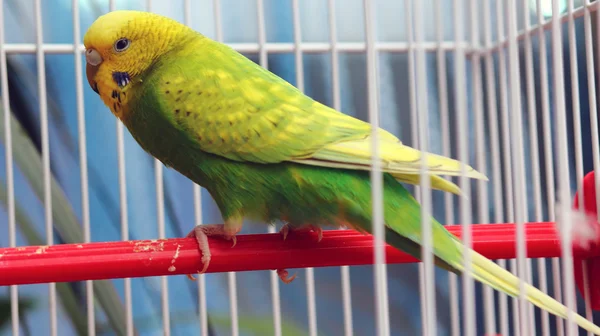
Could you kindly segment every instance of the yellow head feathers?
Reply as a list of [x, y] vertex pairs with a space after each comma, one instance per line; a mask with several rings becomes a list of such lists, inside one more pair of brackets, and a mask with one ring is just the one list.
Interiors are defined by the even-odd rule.
[[120, 91], [125, 89], [135, 78], [153, 64], [156, 59], [180, 43], [184, 43], [186, 38], [192, 34], [198, 34], [186, 26], [170, 18], [147, 12], [121, 10], [110, 12], [98, 18], [89, 28], [84, 37], [87, 64], [86, 73], [89, 84], [102, 98], [106, 102], [114, 90]]

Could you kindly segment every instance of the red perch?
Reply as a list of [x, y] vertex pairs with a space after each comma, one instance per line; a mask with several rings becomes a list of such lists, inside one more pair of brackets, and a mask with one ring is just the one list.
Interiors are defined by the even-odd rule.
[[[80, 244], [64, 244], [52, 246], [34, 246], [0, 249], [0, 285], [9, 285], [153, 276], [194, 273], [202, 267], [195, 239], [191, 238], [173, 239], [127, 241]], [[372, 236], [349, 230], [324, 231], [322, 242], [317, 242], [315, 236], [310, 233], [292, 233], [285, 242], [279, 234], [255, 234], [238, 236], [237, 245], [231, 249], [231, 242], [216, 238], [209, 238], [212, 254], [212, 260], [207, 272], [251, 271], [284, 268], [322, 267], [346, 265], [365, 265], [374, 263]], [[474, 249], [491, 259], [510, 259], [516, 257], [514, 224], [478, 224], [472, 226]], [[527, 256], [532, 258], [545, 257], [557, 257], [561, 255], [560, 241], [553, 222], [526, 223]], [[414, 258], [387, 245], [386, 250], [386, 263], [408, 263], [417, 262]], [[574, 257], [586, 259], [600, 255], [599, 249], [574, 248]], [[447, 230], [460, 237], [461, 225], [449, 225]]]

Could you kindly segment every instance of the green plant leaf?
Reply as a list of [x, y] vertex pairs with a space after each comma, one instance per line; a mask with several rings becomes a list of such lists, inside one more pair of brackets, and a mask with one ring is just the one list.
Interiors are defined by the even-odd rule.
[[[270, 315], [253, 315], [249, 316], [239, 316], [239, 329], [243, 332], [258, 336], [273, 334], [273, 317]], [[189, 311], [172, 311], [170, 316], [173, 324], [181, 325], [198, 321], [198, 315]], [[305, 336], [308, 332], [291, 321], [284, 320], [282, 323], [282, 334], [288, 336]], [[231, 317], [227, 314], [221, 314], [219, 315], [211, 314], [209, 318], [212, 325], [227, 329], [231, 327]], [[135, 324], [140, 326], [140, 330], [153, 330], [159, 327], [158, 321], [154, 318], [146, 317], [142, 317], [135, 320]], [[98, 329], [99, 333], [106, 331], [101, 325]]]
[[[256, 336], [268, 335], [274, 333], [272, 316], [268, 315], [269, 316], [239, 316], [239, 326], [240, 330], [250, 333]], [[299, 336], [306, 336], [307, 332], [295, 324], [290, 322], [282, 321], [282, 335]], [[231, 320], [230, 316], [211, 316], [211, 321], [214, 325], [222, 327], [229, 327], [231, 324]]]
[[[11, 302], [10, 297], [0, 297], [0, 331], [9, 324], [11, 320]], [[18, 301], [19, 312], [19, 316], [23, 317], [26, 313], [35, 308], [35, 303], [34, 299], [30, 298], [20, 298]]]

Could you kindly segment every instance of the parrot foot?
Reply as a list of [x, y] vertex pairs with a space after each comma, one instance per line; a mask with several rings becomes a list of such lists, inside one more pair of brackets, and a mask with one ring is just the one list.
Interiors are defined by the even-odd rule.
[[284, 284], [288, 284], [290, 283], [296, 278], [297, 274], [292, 275], [294, 276], [289, 277], [289, 272], [285, 269], [277, 269], [276, 271], [278, 275], [282, 282], [286, 283]]
[[289, 223], [285, 223], [279, 232], [283, 237], [283, 240], [287, 240], [286, 239], [290, 231], [301, 232], [308, 232], [312, 231], [316, 233], [317, 233], [318, 237], [317, 242], [321, 241], [323, 237], [323, 231], [319, 226], [309, 225], [304, 226], [297, 228], [292, 228], [292, 227]]
[[[203, 265], [203, 269], [197, 274], [201, 274], [205, 273], [210, 263], [211, 258], [211, 254], [207, 236], [221, 236], [227, 240], [232, 240], [233, 242], [232, 248], [236, 245], [237, 241], [235, 233], [229, 232], [225, 229], [225, 225], [221, 224], [213, 224], [209, 225], [196, 225], [193, 230], [188, 233], [187, 238], [195, 237], [196, 239], [202, 256], [201, 261]], [[188, 273], [187, 277], [191, 280], [197, 280], [194, 276]]]

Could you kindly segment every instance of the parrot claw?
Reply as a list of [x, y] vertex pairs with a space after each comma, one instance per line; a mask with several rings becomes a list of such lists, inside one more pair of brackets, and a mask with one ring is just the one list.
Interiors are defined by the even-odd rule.
[[289, 277], [289, 272], [285, 269], [277, 269], [276, 271], [278, 275], [282, 282], [286, 283], [284, 284], [288, 284], [290, 283], [296, 278], [297, 274], [292, 275], [294, 276]]
[[[195, 226], [193, 230], [188, 233], [187, 238], [191, 238], [192, 237], [196, 238], [202, 256], [201, 259], [203, 266], [202, 270], [197, 274], [201, 274], [205, 273], [210, 263], [211, 258], [211, 254], [209, 245], [208, 240], [208, 236], [221, 236], [228, 240], [233, 240], [232, 248], [236, 245], [237, 241], [236, 236], [226, 232], [225, 228], [223, 224], [214, 224], [212, 225], [199, 225]], [[190, 274], [186, 276], [191, 280], [197, 280], [194, 276]]]
[[283, 237], [284, 242], [285, 241], [290, 231], [302, 232], [311, 231], [317, 233], [318, 239], [317, 237], [317, 242], [321, 241], [323, 237], [323, 231], [319, 226], [309, 225], [304, 226], [299, 228], [292, 228], [290, 224], [286, 223], [281, 229], [279, 232]]
[[319, 227], [313, 227], [313, 231], [317, 232], [318, 238], [317, 242], [320, 242], [323, 238], [323, 230]]
[[290, 224], [286, 224], [288, 223], [284, 224], [279, 232], [283, 237], [284, 242], [285, 241], [290, 230], [289, 225]]

